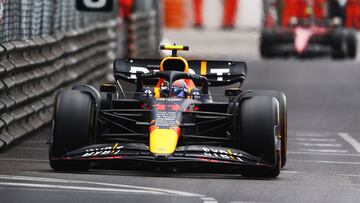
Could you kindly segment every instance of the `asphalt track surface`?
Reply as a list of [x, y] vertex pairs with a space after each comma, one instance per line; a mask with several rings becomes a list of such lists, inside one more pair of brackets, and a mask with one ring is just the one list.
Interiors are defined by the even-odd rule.
[[[216, 173], [212, 174], [190, 173], [164, 173], [148, 171], [114, 170], [103, 170], [95, 169], [85, 173], [57, 173], [52, 171], [48, 163], [48, 147], [47, 142], [51, 128], [46, 127], [33, 135], [23, 139], [7, 150], [0, 153], [0, 202], [152, 202], [156, 203], [181, 202], [201, 202], [205, 203], [228, 202], [358, 202], [360, 198], [360, 68], [359, 61], [334, 61], [327, 59], [303, 61], [297, 60], [259, 60], [255, 51], [256, 38], [249, 34], [249, 39], [244, 40], [245, 47], [233, 43], [233, 39], [236, 35], [214, 31], [213, 35], [222, 37], [223, 43], [214, 44], [214, 50], [205, 49], [212, 41], [199, 42], [198, 34], [211, 41], [212, 36], [187, 30], [183, 35], [170, 32], [166, 33], [168, 38], [179, 40], [186, 38], [190, 45], [203, 45], [204, 54], [212, 58], [223, 58], [227, 46], [231, 46], [231, 50], [240, 50], [225, 56], [230, 58], [240, 57], [248, 62], [248, 75], [243, 89], [271, 89], [280, 90], [286, 93], [288, 101], [289, 152], [287, 165], [277, 179], [246, 179], [237, 174], [231, 175]], [[201, 53], [201, 49], [197, 48], [194, 57]], [[217, 89], [213, 93], [223, 93], [223, 90]]]

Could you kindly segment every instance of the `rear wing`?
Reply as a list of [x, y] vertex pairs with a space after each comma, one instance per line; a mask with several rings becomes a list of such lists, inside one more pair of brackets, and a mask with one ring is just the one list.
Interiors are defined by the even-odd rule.
[[[209, 86], [225, 86], [237, 83], [241, 83], [242, 84], [246, 77], [247, 69], [247, 65], [245, 62], [231, 61], [214, 61], [196, 60], [188, 61], [189, 67], [189, 72], [195, 74], [201, 75], [207, 78], [209, 82]], [[123, 80], [128, 82], [135, 83], [137, 78], [136, 75], [138, 73], [148, 73], [156, 71], [159, 71], [160, 67], [161, 59], [116, 59], [114, 62], [114, 76], [116, 80]]]

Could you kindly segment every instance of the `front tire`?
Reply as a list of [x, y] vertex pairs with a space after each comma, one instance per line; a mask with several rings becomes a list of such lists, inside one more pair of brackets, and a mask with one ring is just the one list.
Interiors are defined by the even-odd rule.
[[281, 161], [280, 146], [278, 146], [280, 137], [278, 128], [279, 122], [279, 103], [275, 98], [267, 96], [250, 96], [242, 101], [239, 108], [239, 119], [238, 126], [239, 130], [238, 134], [239, 138], [238, 143], [240, 149], [248, 153], [261, 158], [264, 161], [273, 165], [273, 168], [261, 168], [257, 167], [245, 168], [242, 172], [242, 176], [252, 177], [275, 178], [280, 174], [281, 168]]
[[66, 153], [80, 148], [90, 144], [93, 132], [94, 120], [94, 102], [91, 96], [80, 91], [74, 90], [70, 90], [68, 91], [63, 91], [58, 94], [56, 99], [56, 103], [53, 126], [52, 137], [49, 150], [49, 158], [50, 166], [56, 171], [83, 171], [88, 170], [90, 166], [89, 162], [58, 159], [67, 155]]
[[284, 168], [286, 164], [287, 158], [287, 142], [288, 138], [287, 131], [287, 105], [286, 96], [283, 92], [271, 90], [259, 90], [261, 91], [256, 91], [249, 93], [253, 96], [268, 96], [273, 97], [277, 99], [279, 103], [279, 127], [281, 142], [281, 167]]

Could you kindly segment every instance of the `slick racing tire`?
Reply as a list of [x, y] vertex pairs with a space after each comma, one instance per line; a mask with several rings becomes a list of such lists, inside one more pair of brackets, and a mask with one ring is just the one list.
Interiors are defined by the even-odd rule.
[[277, 177], [280, 173], [281, 169], [281, 160], [280, 147], [278, 146], [279, 136], [279, 132], [278, 128], [279, 122], [279, 103], [275, 98], [267, 96], [251, 96], [251, 97], [243, 99], [240, 104], [239, 111], [239, 121], [238, 125], [239, 131], [239, 138], [238, 142], [240, 150], [244, 151], [254, 156], [261, 157], [263, 161], [272, 165], [273, 167], [266, 168], [258, 166], [256, 167], [248, 167], [243, 169], [241, 173], [243, 176], [250, 177], [273, 178]]
[[279, 127], [281, 142], [281, 167], [284, 168], [286, 164], [287, 156], [287, 143], [288, 139], [287, 130], [287, 105], [286, 96], [283, 92], [270, 90], [261, 90], [259, 91], [255, 91], [250, 93], [251, 95], [262, 96], [268, 96], [273, 97], [277, 99], [279, 103], [279, 111], [280, 115], [279, 116]]
[[355, 59], [355, 58], [357, 54], [357, 42], [356, 33], [354, 29], [349, 29], [346, 35], [347, 52], [348, 57], [351, 59]]
[[94, 102], [91, 96], [80, 91], [74, 90], [70, 90], [66, 91], [62, 91], [57, 95], [54, 118], [52, 136], [49, 152], [49, 161], [52, 168], [57, 171], [83, 171], [88, 170], [90, 166], [89, 162], [58, 159], [57, 158], [66, 156], [66, 153], [88, 145], [90, 144], [91, 138], [93, 131], [95, 110], [94, 109]]
[[331, 35], [331, 40], [332, 55], [331, 55], [333, 59], [343, 59], [346, 57], [347, 53], [347, 49], [346, 34], [343, 28], [336, 28]]
[[273, 45], [276, 44], [276, 35], [273, 31], [268, 29], [264, 29], [261, 33], [260, 41], [260, 45], [259, 50], [260, 48], [260, 54], [262, 58], [271, 58], [275, 57], [275, 54], [272, 49]]

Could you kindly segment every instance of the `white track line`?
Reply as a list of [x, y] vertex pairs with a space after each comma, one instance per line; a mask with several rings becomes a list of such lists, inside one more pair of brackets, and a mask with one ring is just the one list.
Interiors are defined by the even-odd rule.
[[106, 192], [110, 192], [137, 193], [146, 194], [159, 195], [164, 195], [166, 194], [161, 192], [155, 191], [144, 190], [134, 189], [125, 189], [105, 188], [90, 187], [76, 186], [59, 185], [43, 184], [23, 183], [7, 182], [0, 182], [0, 186], [15, 186], [22, 187], [41, 188], [45, 188], [49, 189], [49, 188], [53, 189], [70, 190], [78, 190], [87, 191]]
[[341, 137], [351, 145], [352, 145], [353, 148], [359, 153], [360, 153], [360, 143], [347, 133], [343, 133], [343, 132], [337, 134]]
[[304, 174], [305, 172], [294, 171], [290, 171], [282, 170], [281, 173], [292, 174]]
[[291, 161], [303, 162], [318, 163], [333, 164], [340, 164], [345, 165], [343, 164], [350, 165], [360, 165], [360, 162], [342, 162], [332, 161], [328, 161], [312, 160], [308, 160], [292, 159], [288, 159]]
[[59, 183], [88, 184], [96, 185], [114, 187], [120, 187], [134, 189], [145, 190], [158, 191], [156, 192], [168, 193], [173, 195], [184, 196], [198, 196], [205, 197], [202, 195], [179, 191], [163, 189], [158, 188], [146, 187], [137, 186], [121, 184], [115, 184], [98, 182], [84, 181], [70, 180], [62, 179], [48, 178], [36, 177], [20, 176], [4, 175], [0, 175], [0, 179], [17, 180], [31, 181], [38, 182], [53, 182], [51, 183], [57, 182]]
[[360, 175], [354, 174], [340, 174], [340, 176], [351, 177], [360, 177]]
[[75, 181], [63, 179], [58, 179], [50, 178], [40, 177], [22, 176], [4, 175], [0, 175], [0, 179], [11, 180], [32, 181], [39, 182], [56, 183], [78, 183], [78, 181]]
[[337, 140], [333, 138], [296, 138], [297, 141], [301, 141], [316, 142], [334, 142]]
[[360, 157], [360, 154], [354, 154], [338, 153], [332, 153], [316, 152], [307, 152], [303, 151], [305, 152], [297, 151], [288, 151], [288, 154], [303, 154], [316, 155], [335, 156], [343, 156], [356, 157]]
[[292, 134], [324, 134], [326, 135], [337, 134], [337, 132], [332, 132], [324, 131], [318, 132], [320, 131], [303, 131], [289, 130], [288, 132]]
[[203, 197], [205, 198], [200, 198], [203, 202], [204, 203], [217, 203], [219, 202], [215, 199], [210, 197]]
[[333, 153], [346, 153], [349, 151], [347, 150], [342, 150], [326, 149], [297, 149], [300, 151], [311, 152], [315, 152], [330, 153], [328, 154]]
[[315, 133], [296, 133], [295, 135], [299, 137], [327, 137], [330, 135], [325, 134]]
[[[22, 176], [4, 175], [0, 175], [0, 179], [6, 180], [27, 181], [41, 182], [52, 183], [56, 183], [77, 184], [85, 184], [102, 186], [99, 188], [104, 188], [104, 186], [111, 187], [110, 189], [117, 188], [121, 187], [122, 190], [124, 188], [138, 190], [142, 191], [143, 190], [155, 192], [162, 193], [165, 195], [173, 195], [180, 196], [193, 197], [206, 198], [210, 198], [216, 201], [214, 198], [205, 196], [206, 195], [199, 194], [180, 191], [174, 190], [165, 189], [149, 187], [135, 186], [133, 185], [117, 184], [98, 182], [85, 181], [69, 180], [64, 179], [48, 178], [40, 177]], [[15, 182], [18, 183], [20, 182]], [[41, 187], [43, 186], [38, 186]], [[212, 202], [215, 203], [217, 202]]]
[[326, 143], [297, 143], [297, 145], [304, 146], [308, 146], [323, 147], [342, 147], [342, 144], [338, 144]]
[[48, 160], [34, 159], [26, 159], [10, 158], [0, 158], [0, 161], [16, 161], [25, 162], [23, 161], [28, 162], [49, 162]]

